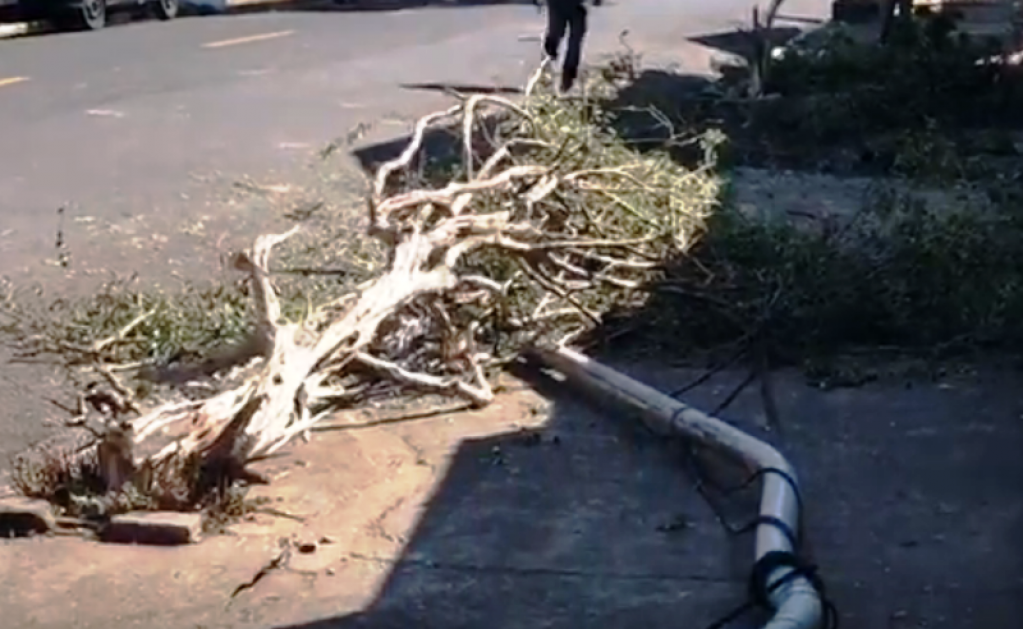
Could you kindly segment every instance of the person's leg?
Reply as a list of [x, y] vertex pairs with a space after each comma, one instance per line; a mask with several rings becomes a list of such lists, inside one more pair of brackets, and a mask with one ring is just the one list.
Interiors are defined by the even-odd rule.
[[913, 0], [886, 0], [881, 3], [882, 17], [882, 24], [880, 38], [880, 43], [888, 43], [894, 34], [896, 28], [907, 23], [912, 18], [913, 4]]
[[560, 44], [565, 35], [568, 24], [568, 17], [564, 5], [566, 0], [548, 0], [547, 5], [547, 24], [546, 31], [543, 42], [543, 49], [545, 54], [552, 60], [558, 60]]
[[566, 92], [573, 86], [577, 78], [581, 60], [583, 44], [587, 29], [587, 10], [581, 1], [575, 3], [568, 18], [569, 30], [567, 48], [562, 70], [561, 90]]

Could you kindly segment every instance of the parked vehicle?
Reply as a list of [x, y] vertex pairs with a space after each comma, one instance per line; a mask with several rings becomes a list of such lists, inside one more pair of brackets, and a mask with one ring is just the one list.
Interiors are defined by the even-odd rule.
[[48, 21], [63, 30], [81, 29], [98, 30], [106, 26], [108, 13], [113, 11], [146, 8], [153, 12], [158, 19], [169, 20], [177, 17], [180, 7], [180, 0], [0, 0], [0, 22], [21, 22]]

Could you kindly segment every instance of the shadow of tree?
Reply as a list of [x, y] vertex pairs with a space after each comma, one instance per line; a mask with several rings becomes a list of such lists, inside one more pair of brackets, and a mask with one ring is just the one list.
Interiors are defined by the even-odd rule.
[[[747, 59], [751, 58], [755, 50], [755, 40], [752, 33], [736, 29], [735, 30], [725, 31], [689, 37], [688, 41]], [[792, 27], [773, 27], [762, 30], [759, 36], [770, 47], [781, 46], [802, 33], [803, 29]]]
[[[446, 183], [446, 179], [452, 175], [460, 162], [463, 150], [462, 131], [459, 126], [438, 124], [426, 130], [423, 137], [422, 148], [412, 160], [409, 172], [416, 173], [425, 183]], [[356, 160], [367, 175], [372, 176], [382, 164], [401, 155], [412, 139], [411, 134], [362, 146], [350, 151], [349, 155]], [[462, 95], [481, 94], [506, 95], [521, 92], [520, 88], [501, 86], [490, 86], [478, 85], [472, 86], [436, 83], [402, 85], [405, 89], [419, 89], [432, 91], [457, 92]], [[502, 119], [500, 114], [483, 114], [477, 120], [478, 132], [492, 137]]]
[[[705, 76], [673, 73], [669, 71], [654, 69], [644, 71], [612, 100], [598, 106], [614, 113], [609, 121], [615, 131], [638, 151], [667, 148], [681, 163], [691, 165], [703, 155], [689, 140], [692, 133], [682, 137], [670, 123], [684, 120], [704, 123], [692, 127], [696, 134], [717, 122], [715, 116], [721, 111], [712, 112], [713, 101], [708, 97], [718, 83]], [[461, 149], [461, 129], [454, 127], [436, 126], [425, 133], [421, 160], [440, 161], [459, 158]], [[366, 173], [371, 174], [384, 162], [399, 156], [412, 138], [409, 134], [397, 138], [360, 147], [350, 152]], [[506, 96], [523, 93], [520, 87], [496, 85], [463, 85], [425, 82], [401, 85], [406, 89], [472, 94], [493, 94]], [[486, 119], [488, 125], [496, 125], [500, 117], [492, 116]]]
[[[518, 628], [641, 627], [705, 627], [743, 601], [752, 540], [726, 535], [684, 471], [682, 444], [653, 438], [628, 416], [575, 395], [554, 379], [525, 374], [550, 403], [549, 422], [539, 430], [520, 430], [461, 442], [407, 545], [398, 559], [355, 555], [351, 560], [387, 565], [389, 575], [372, 604], [363, 610], [278, 629]], [[884, 627], [894, 611], [938, 629], [1010, 629], [1023, 608], [1018, 530], [1023, 477], [1017, 452], [1023, 430], [1018, 421], [1017, 376], [985, 372], [976, 383], [944, 391], [934, 383], [909, 388], [876, 386], [856, 391], [822, 391], [806, 385], [796, 373], [786, 371], [776, 381], [786, 423], [784, 436], [764, 430], [759, 392], [746, 389], [720, 417], [758, 437], [780, 444], [802, 477], [809, 544], [846, 627]], [[622, 371], [667, 392], [700, 372], [646, 364], [611, 362]], [[701, 409], [713, 408], [744, 376], [729, 370], [686, 392], [686, 401]], [[740, 525], [754, 512], [755, 490], [728, 504], [726, 519]], [[741, 629], [760, 627], [765, 616], [756, 612], [727, 626]], [[962, 417], [980, 410], [985, 430], [968, 429]], [[910, 450], [900, 447], [907, 431], [922, 435]]]
[[[373, 604], [359, 613], [293, 626], [287, 629], [370, 628], [545, 627], [561, 629], [674, 626], [681, 617], [692, 627], [703, 627], [743, 601], [751, 538], [728, 539], [678, 463], [678, 445], [666, 445], [633, 423], [614, 421], [595, 414], [582, 398], [566, 393], [558, 383], [536, 373], [525, 374], [555, 409], [541, 430], [523, 430], [460, 442], [422, 519]], [[735, 623], [738, 629], [756, 624]]]
[[523, 93], [523, 89], [519, 87], [457, 84], [433, 83], [426, 82], [422, 83], [412, 83], [400, 85], [404, 89], [430, 91], [447, 92], [472, 95], [474, 94], [514, 95]]
[[721, 123], [718, 119], [720, 111], [713, 96], [718, 82], [706, 76], [683, 74], [657, 69], [649, 69], [643, 71], [603, 107], [612, 114], [609, 121], [616, 133], [638, 151], [665, 150], [679, 163], [688, 167], [695, 167], [703, 157], [702, 149], [693, 140], [711, 127]]

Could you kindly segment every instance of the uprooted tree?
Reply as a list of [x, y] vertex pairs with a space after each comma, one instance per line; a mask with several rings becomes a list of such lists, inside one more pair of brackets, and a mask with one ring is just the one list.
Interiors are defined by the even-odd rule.
[[[705, 137], [687, 139], [703, 148], [706, 158], [700, 168], [684, 169], [662, 152], [634, 152], [600, 118], [602, 93], [569, 102], [551, 96], [542, 66], [529, 81], [521, 104], [491, 95], [473, 95], [447, 110], [420, 119], [404, 152], [378, 168], [367, 201], [369, 235], [384, 245], [388, 261], [382, 273], [342, 299], [312, 307], [300, 321], [284, 320], [268, 265], [273, 249], [302, 228], [257, 238], [252, 248], [232, 256], [233, 267], [247, 275], [257, 314], [254, 333], [260, 356], [237, 387], [197, 401], [165, 401], [149, 408], [130, 399], [122, 405], [134, 413], [115, 415], [85, 454], [96, 457], [107, 490], [144, 483], [191, 460], [234, 477], [250, 475], [244, 465], [270, 455], [328, 415], [366, 399], [362, 394], [371, 383], [389, 379], [408, 391], [458, 395], [476, 405], [487, 405], [494, 395], [487, 373], [528, 344], [565, 342], [599, 324], [604, 313], [638, 298], [666, 255], [687, 249], [699, 233], [719, 194], [719, 182], [712, 170], [714, 147]], [[424, 138], [437, 127], [449, 128], [459, 128], [461, 157], [445, 181], [432, 184], [421, 176]], [[145, 313], [114, 337], [95, 343], [91, 365], [124, 397], [130, 397], [103, 350], [129, 335]]]

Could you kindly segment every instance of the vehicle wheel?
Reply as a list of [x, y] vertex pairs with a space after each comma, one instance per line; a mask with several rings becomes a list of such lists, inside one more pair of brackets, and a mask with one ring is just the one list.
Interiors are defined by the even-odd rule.
[[173, 19], [178, 15], [180, 7], [180, 0], [154, 0], [153, 5], [153, 10], [156, 16], [161, 20], [169, 20]]
[[79, 18], [82, 25], [89, 30], [98, 30], [104, 28], [106, 24], [106, 0], [81, 0], [79, 7]]

